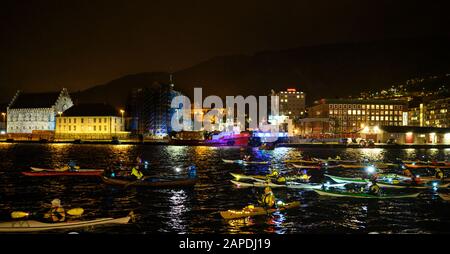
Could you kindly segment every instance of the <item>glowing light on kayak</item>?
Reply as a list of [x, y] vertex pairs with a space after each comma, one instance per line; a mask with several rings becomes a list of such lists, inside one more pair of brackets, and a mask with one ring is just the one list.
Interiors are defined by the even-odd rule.
[[438, 185], [438, 183], [437, 182], [433, 182], [432, 185], [433, 187], [437, 187]]
[[177, 172], [181, 172], [182, 169], [178, 167], [176, 167], [175, 170]]
[[375, 173], [376, 170], [374, 166], [369, 166], [366, 168], [366, 172], [369, 174], [371, 174]]

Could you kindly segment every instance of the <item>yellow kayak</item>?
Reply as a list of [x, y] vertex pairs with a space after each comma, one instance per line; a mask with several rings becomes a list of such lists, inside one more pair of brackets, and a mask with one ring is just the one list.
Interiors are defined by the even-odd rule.
[[254, 216], [261, 215], [267, 215], [278, 211], [282, 211], [288, 209], [298, 207], [300, 206], [300, 202], [296, 201], [294, 202], [288, 203], [276, 208], [266, 209], [262, 207], [258, 207], [248, 206], [240, 210], [235, 210], [221, 211], [220, 214], [224, 219], [236, 219]]

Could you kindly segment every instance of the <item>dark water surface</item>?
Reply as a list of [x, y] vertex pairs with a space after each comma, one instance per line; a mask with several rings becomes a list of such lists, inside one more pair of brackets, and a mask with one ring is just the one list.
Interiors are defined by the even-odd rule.
[[[60, 198], [66, 208], [75, 207], [83, 207], [86, 211], [85, 218], [108, 217], [123, 217], [133, 210], [137, 217], [137, 222], [126, 225], [98, 227], [82, 230], [86, 232], [101, 233], [246, 233], [368, 233], [372, 232], [387, 233], [450, 233], [450, 203], [441, 200], [435, 191], [425, 191], [418, 199], [384, 200], [363, 200], [343, 198], [320, 197], [313, 192], [290, 189], [274, 189], [275, 196], [285, 201], [299, 200], [302, 205], [298, 208], [275, 214], [269, 217], [264, 216], [248, 219], [229, 221], [222, 220], [217, 212], [223, 210], [240, 208], [255, 201], [255, 196], [263, 189], [236, 188], [228, 181], [232, 179], [228, 172], [265, 173], [269, 166], [247, 167], [223, 163], [220, 159], [240, 159], [244, 153], [250, 153], [259, 160], [267, 159], [272, 161], [274, 167], [285, 169], [286, 165], [281, 160], [297, 158], [306, 155], [324, 158], [339, 155], [343, 158], [356, 159], [363, 157], [376, 160], [411, 159], [423, 158], [442, 160], [449, 159], [450, 149], [354, 149], [278, 148], [272, 151], [261, 151], [251, 148], [243, 150], [233, 147], [194, 147], [172, 146], [39, 144], [2, 144], [0, 146], [0, 221], [10, 220], [9, 215], [13, 210], [35, 211], [40, 209], [54, 198]], [[192, 164], [197, 165], [200, 182], [192, 189], [167, 189], [155, 190], [132, 187], [125, 188], [106, 185], [97, 177], [58, 177], [46, 178], [21, 176], [20, 171], [28, 171], [30, 166], [45, 167], [55, 167], [66, 163], [70, 160], [76, 160], [82, 168], [104, 168], [116, 161], [133, 162], [138, 154], [150, 164], [152, 175], [162, 177], [184, 177], [188, 172], [176, 172], [175, 167], [184, 168]], [[351, 170], [333, 169], [328, 173], [349, 176], [362, 176], [362, 170]], [[322, 172], [311, 170], [313, 181], [322, 181]], [[389, 190], [397, 193], [410, 192], [413, 190]], [[424, 169], [422, 175], [429, 173]]]

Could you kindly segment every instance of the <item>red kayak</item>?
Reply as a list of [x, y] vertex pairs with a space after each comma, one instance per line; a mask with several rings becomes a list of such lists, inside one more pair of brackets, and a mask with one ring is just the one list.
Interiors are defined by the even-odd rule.
[[30, 176], [38, 177], [39, 176], [88, 176], [100, 176], [103, 174], [103, 170], [86, 170], [82, 171], [50, 171], [30, 172], [22, 172], [23, 175]]

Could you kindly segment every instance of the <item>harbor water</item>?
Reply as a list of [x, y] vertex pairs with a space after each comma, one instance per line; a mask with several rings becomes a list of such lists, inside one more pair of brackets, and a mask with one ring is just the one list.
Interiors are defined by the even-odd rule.
[[[301, 202], [300, 207], [266, 216], [227, 221], [222, 219], [218, 213], [223, 210], [238, 209], [255, 202], [263, 189], [239, 188], [232, 185], [230, 172], [253, 174], [266, 174], [270, 167], [286, 170], [288, 166], [282, 160], [297, 159], [306, 156], [325, 158], [339, 156], [343, 159], [357, 159], [366, 158], [370, 160], [390, 161], [400, 158], [404, 160], [426, 159], [431, 160], [447, 160], [450, 156], [450, 149], [392, 149], [370, 148], [329, 149], [325, 148], [293, 148], [283, 147], [268, 151], [261, 151], [256, 148], [151, 145], [97, 145], [75, 144], [13, 144], [1, 143], [0, 148], [0, 221], [9, 221], [11, 211], [39, 211], [55, 198], [60, 198], [65, 208], [80, 207], [85, 209], [84, 219], [104, 217], [124, 217], [132, 210], [136, 216], [135, 221], [126, 225], [104, 226], [75, 230], [79, 232], [120, 234], [197, 233], [238, 233], [242, 234], [265, 233], [287, 234], [310, 233], [450, 233], [450, 203], [442, 200], [437, 194], [449, 190], [425, 190], [417, 199], [367, 200], [318, 196], [314, 191], [294, 189], [273, 189], [277, 198], [286, 202], [297, 200]], [[115, 163], [132, 164], [138, 156], [149, 163], [147, 175], [163, 178], [183, 178], [187, 176], [187, 166], [196, 165], [199, 181], [194, 188], [174, 189], [149, 189], [131, 186], [125, 187], [106, 185], [99, 177], [26, 177], [19, 172], [30, 170], [30, 166], [46, 168], [56, 168], [74, 159], [81, 168], [108, 168]], [[246, 154], [250, 154], [254, 160], [269, 160], [272, 164], [268, 166], [246, 166], [222, 163], [222, 159], [240, 159]], [[326, 173], [354, 177], [361, 176], [365, 173], [360, 169], [328, 169]], [[323, 178], [324, 170], [314, 169], [307, 171], [313, 175], [311, 182], [328, 181]], [[391, 189], [387, 193], [409, 193], [417, 191], [408, 189]], [[432, 175], [432, 170], [419, 169], [415, 172], [422, 175]], [[60, 233], [68, 231], [54, 231], [50, 233]], [[449, 170], [443, 170], [449, 176]]]

